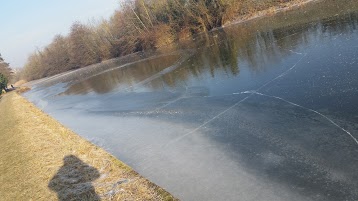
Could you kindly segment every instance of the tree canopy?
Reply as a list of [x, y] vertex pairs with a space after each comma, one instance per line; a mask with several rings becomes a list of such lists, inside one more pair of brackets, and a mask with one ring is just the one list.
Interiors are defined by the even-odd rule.
[[4, 75], [0, 73], [0, 94], [2, 94], [2, 90], [6, 88], [8, 81], [8, 80]]
[[0, 53], [0, 95], [2, 92], [2, 90], [6, 88], [9, 80], [10, 79], [12, 75], [12, 71], [10, 67], [9, 68], [9, 63], [6, 63]]

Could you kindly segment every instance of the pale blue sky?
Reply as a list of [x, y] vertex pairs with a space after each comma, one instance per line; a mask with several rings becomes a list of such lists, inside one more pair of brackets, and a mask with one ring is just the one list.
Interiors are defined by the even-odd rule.
[[120, 0], [0, 0], [0, 52], [5, 61], [10, 63], [11, 67], [22, 67], [30, 53], [37, 48], [41, 49], [52, 41], [53, 37], [57, 34], [66, 35], [68, 32], [73, 22], [78, 21], [85, 23], [92, 19], [99, 20], [103, 18], [108, 19], [119, 6]]

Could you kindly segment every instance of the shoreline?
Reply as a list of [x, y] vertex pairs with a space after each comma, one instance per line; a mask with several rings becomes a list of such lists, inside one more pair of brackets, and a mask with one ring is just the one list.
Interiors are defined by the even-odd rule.
[[230, 26], [248, 22], [252, 20], [258, 19], [264, 17], [269, 17], [277, 14], [283, 12], [285, 12], [300, 8], [301, 7], [311, 3], [317, 3], [323, 0], [296, 0], [292, 2], [282, 3], [276, 6], [270, 7], [266, 9], [260, 11], [256, 11], [256, 12], [252, 14], [248, 14], [240, 16], [238, 16], [235, 20], [229, 21], [224, 24], [220, 27], [212, 30], [214, 30], [227, 27]]
[[0, 189], [0, 193], [5, 200], [53, 200], [57, 198], [69, 200], [177, 200], [165, 190], [141, 176], [130, 167], [101, 148], [86, 140], [62, 125], [54, 119], [43, 112], [16, 92], [10, 92], [0, 97], [0, 116], [5, 117], [0, 125], [0, 156], [1, 160], [0, 167], [2, 185]]

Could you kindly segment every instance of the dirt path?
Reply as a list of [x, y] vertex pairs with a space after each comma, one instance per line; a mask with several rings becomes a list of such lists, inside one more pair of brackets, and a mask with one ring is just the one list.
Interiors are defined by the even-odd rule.
[[103, 150], [90, 143], [63, 126], [55, 120], [42, 112], [32, 104], [16, 93], [12, 92], [0, 97], [0, 195], [2, 200], [57, 200], [111, 200], [175, 200], [172, 196], [164, 190], [150, 182], [136, 173], [132, 169]]

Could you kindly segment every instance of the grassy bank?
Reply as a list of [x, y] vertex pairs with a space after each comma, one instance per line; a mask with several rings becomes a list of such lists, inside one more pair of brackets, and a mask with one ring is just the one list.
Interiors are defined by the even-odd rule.
[[0, 115], [1, 119], [0, 126], [0, 192], [1, 200], [54, 200], [58, 199], [64, 200], [175, 200], [169, 193], [140, 176], [129, 167], [106, 152], [85, 140], [63, 126], [55, 120], [42, 112], [29, 102], [15, 92], [11, 92], [0, 97]]

